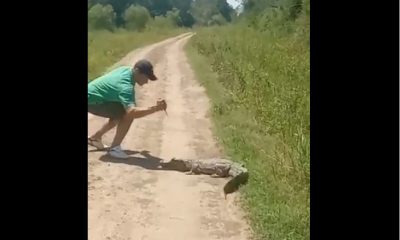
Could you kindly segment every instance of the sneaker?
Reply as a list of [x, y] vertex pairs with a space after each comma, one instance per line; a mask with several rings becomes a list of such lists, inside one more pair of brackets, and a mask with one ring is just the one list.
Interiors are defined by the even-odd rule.
[[102, 143], [101, 140], [93, 139], [89, 137], [88, 138], [88, 144], [98, 149], [99, 150], [104, 150], [104, 149], [108, 147]]
[[126, 159], [130, 157], [130, 156], [123, 151], [120, 146], [115, 146], [117, 147], [114, 147], [110, 149], [109, 148], [108, 154], [113, 157], [122, 159]]

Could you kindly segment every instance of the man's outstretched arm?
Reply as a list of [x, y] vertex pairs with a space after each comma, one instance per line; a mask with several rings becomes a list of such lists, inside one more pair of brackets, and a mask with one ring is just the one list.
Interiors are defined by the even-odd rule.
[[166, 110], [167, 106], [164, 100], [157, 102], [157, 105], [150, 107], [146, 108], [132, 107], [127, 108], [127, 114], [135, 119], [136, 118], [141, 118], [154, 113], [160, 111]]

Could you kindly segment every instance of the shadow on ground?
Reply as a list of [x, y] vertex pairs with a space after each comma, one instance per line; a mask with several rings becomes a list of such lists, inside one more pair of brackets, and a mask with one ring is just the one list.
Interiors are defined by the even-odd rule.
[[152, 155], [147, 151], [140, 151], [125, 150], [123, 151], [129, 155], [139, 155], [137, 156], [131, 156], [130, 158], [126, 159], [120, 159], [114, 158], [108, 155], [104, 155], [99, 158], [100, 161], [112, 163], [120, 163], [129, 165], [133, 165], [141, 167], [145, 169], [152, 170], [161, 170], [165, 171], [168, 169], [162, 169], [160, 166], [160, 162], [164, 160], [163, 159], [156, 157]]

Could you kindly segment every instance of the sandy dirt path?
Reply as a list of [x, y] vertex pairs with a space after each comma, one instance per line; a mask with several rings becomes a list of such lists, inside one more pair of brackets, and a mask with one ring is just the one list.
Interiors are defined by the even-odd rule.
[[[154, 105], [158, 98], [165, 98], [168, 104], [168, 116], [161, 112], [134, 121], [122, 146], [132, 157], [126, 160], [117, 160], [106, 156], [104, 152], [95, 151], [89, 146], [88, 157], [89, 161], [88, 226], [89, 240], [166, 240], [249, 239], [249, 228], [237, 203], [237, 193], [228, 196], [228, 200], [224, 200], [222, 188], [227, 179], [212, 178], [206, 175], [190, 176], [174, 171], [163, 171], [158, 169], [158, 160], [174, 158], [201, 158], [222, 156], [211, 132], [211, 123], [208, 117], [209, 101], [204, 90], [195, 79], [183, 49], [184, 45], [192, 35], [188, 33], [137, 50], [129, 54], [117, 64], [133, 65], [136, 60], [146, 58], [152, 61], [159, 80], [142, 87], [136, 86], [136, 97], [138, 105], [144, 107]], [[88, 114], [89, 134], [95, 131], [107, 120]], [[115, 133], [114, 129], [104, 136], [105, 144], [110, 144]]]

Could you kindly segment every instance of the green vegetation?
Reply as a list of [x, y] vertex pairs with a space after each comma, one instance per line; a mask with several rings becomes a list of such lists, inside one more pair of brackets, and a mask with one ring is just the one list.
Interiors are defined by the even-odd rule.
[[158, 18], [157, 23], [162, 18], [166, 18], [175, 22], [176, 26], [183, 27], [192, 27], [194, 24], [204, 26], [208, 26], [216, 24], [225, 24], [231, 21], [235, 15], [234, 9], [224, 0], [137, 0], [89, 0], [88, 4], [89, 12], [89, 27], [92, 29], [100, 29], [125, 28], [142, 30], [148, 21], [149, 17], [154, 19]]
[[[192, 27], [197, 20], [196, 26], [205, 23], [204, 17], [213, 17], [211, 22], [206, 25], [218, 24], [219, 25], [227, 23], [234, 11], [224, 0], [198, 0], [195, 5], [192, 0], [88, 0], [88, 26], [89, 30], [88, 43], [88, 64], [89, 68], [88, 77], [91, 80], [103, 73], [112, 65], [128, 53], [136, 48], [165, 39], [186, 31], [187, 27]], [[192, 12], [197, 12], [206, 11], [206, 8], [214, 9], [207, 15], [193, 17]], [[228, 19], [223, 18], [228, 15]], [[208, 4], [201, 4], [203, 2]]]
[[88, 39], [88, 79], [92, 80], [100, 75], [131, 51], [142, 46], [160, 41], [169, 37], [175, 36], [186, 31], [183, 29], [166, 29], [162, 31], [147, 31], [138, 33], [124, 30], [119, 30], [113, 33], [106, 31], [97, 31], [89, 32]]
[[[267, 1], [254, 1], [245, 2], [243, 14], [235, 24], [219, 27], [211, 27], [200, 29], [187, 46], [188, 55], [200, 81], [204, 84], [213, 103], [213, 116], [216, 134], [225, 147], [226, 154], [237, 160], [245, 163], [251, 175], [248, 185], [242, 189], [244, 206], [248, 211], [252, 227], [258, 239], [309, 239], [309, 211], [310, 147], [309, 143], [310, 129], [310, 92], [309, 79], [310, 75], [309, 56], [309, 3], [305, 2], [300, 6], [287, 5], [287, 0], [279, 6], [268, 7]], [[259, 8], [261, 4], [267, 4], [263, 11]]]
[[105, 29], [110, 31], [114, 30], [115, 26], [115, 14], [111, 5], [105, 5], [95, 4], [88, 12], [88, 17], [89, 29]]
[[149, 11], [144, 7], [131, 5], [130, 7], [125, 10], [124, 17], [126, 29], [133, 30], [143, 31], [151, 17]]

